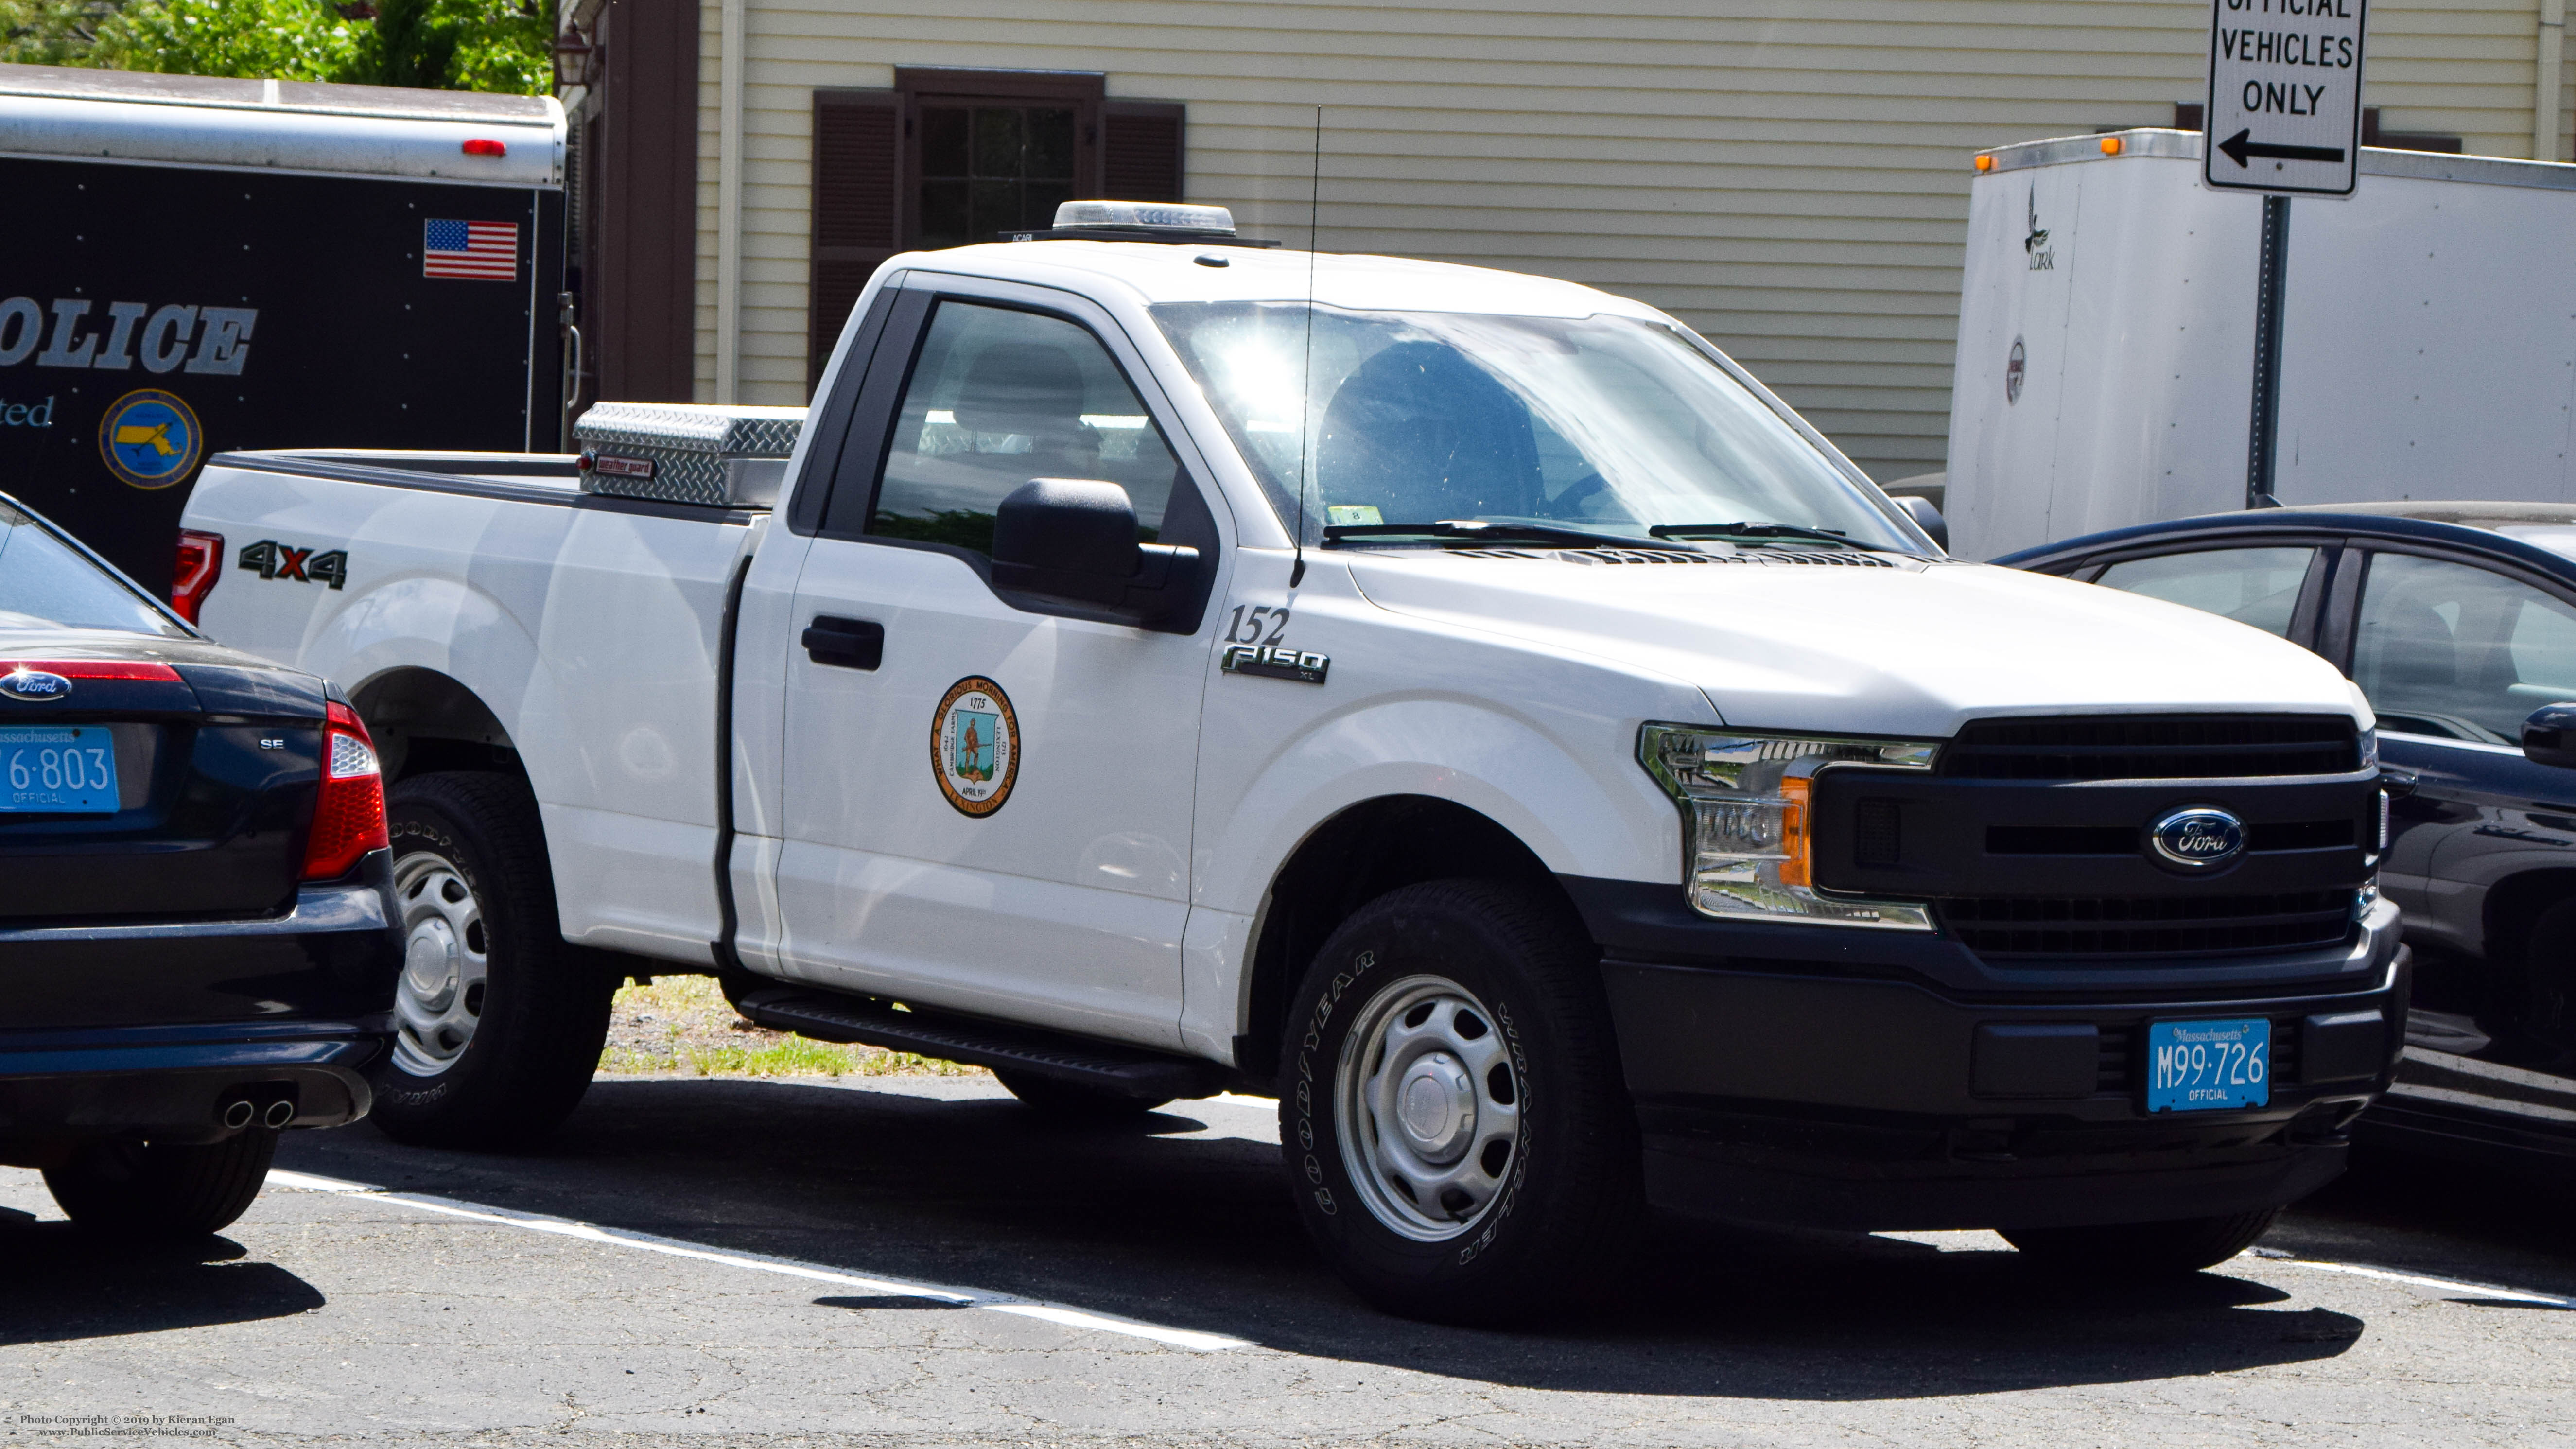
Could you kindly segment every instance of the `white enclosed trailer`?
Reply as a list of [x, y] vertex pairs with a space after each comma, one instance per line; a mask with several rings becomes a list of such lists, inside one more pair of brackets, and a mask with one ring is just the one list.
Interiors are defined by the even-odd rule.
[[[2007, 146], [1984, 154], [1973, 185], [1944, 502], [1957, 555], [1979, 559], [2105, 528], [2246, 507], [2261, 199], [2209, 191], [2198, 179], [2203, 136], [2186, 131], [2136, 130]], [[2576, 501], [2570, 410], [2576, 403], [2576, 165], [2366, 149], [2354, 198], [2299, 198], [2291, 209], [2274, 496], [2283, 504], [2435, 498]]]

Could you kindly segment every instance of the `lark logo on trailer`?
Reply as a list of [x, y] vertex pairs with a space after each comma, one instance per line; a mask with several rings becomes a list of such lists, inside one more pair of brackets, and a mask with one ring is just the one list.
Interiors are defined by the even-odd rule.
[[2054, 270], [2054, 250], [2046, 246], [2051, 234], [2048, 230], [2041, 227], [2036, 209], [2035, 184], [2029, 189], [2028, 204], [2028, 232], [2023, 243], [2026, 253], [2027, 269], [2031, 271]]
[[300, 549], [271, 540], [263, 540], [243, 547], [238, 557], [239, 567], [264, 579], [321, 583], [336, 591], [343, 589], [347, 579], [347, 554], [343, 549], [317, 553], [310, 547]]

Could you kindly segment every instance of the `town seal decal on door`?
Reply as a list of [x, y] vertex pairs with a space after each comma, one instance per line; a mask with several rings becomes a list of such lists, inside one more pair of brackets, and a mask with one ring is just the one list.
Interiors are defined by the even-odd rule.
[[932, 775], [949, 803], [963, 814], [978, 817], [991, 815], [1005, 804], [1015, 784], [1019, 760], [1019, 740], [1015, 716], [1007, 696], [995, 681], [981, 676], [967, 676], [949, 688], [935, 711], [931, 739]]

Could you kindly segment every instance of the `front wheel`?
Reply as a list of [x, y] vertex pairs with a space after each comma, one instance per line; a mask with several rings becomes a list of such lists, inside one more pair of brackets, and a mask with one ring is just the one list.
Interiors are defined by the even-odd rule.
[[1493, 1324], [1525, 1321], [1612, 1281], [1632, 1248], [1643, 1202], [1639, 1149], [1593, 949], [1576, 930], [1494, 882], [1442, 881], [1402, 888], [1365, 905], [1329, 937], [1292, 1001], [1279, 1089], [1283, 1151], [1300, 1217], [1332, 1265], [1364, 1297], [1389, 1312], [1440, 1321]]
[[374, 1122], [399, 1141], [441, 1146], [503, 1148], [523, 1145], [552, 1130], [575, 1108], [588, 1087], [603, 1046], [616, 981], [561, 938], [548, 858], [533, 796], [523, 782], [498, 774], [457, 772], [413, 776], [392, 787], [388, 807], [396, 901], [407, 943], [396, 989], [396, 1046], [375, 1073]]
[[212, 1144], [177, 1144], [111, 1140], [82, 1146], [68, 1161], [43, 1173], [49, 1191], [66, 1215], [81, 1229], [137, 1239], [186, 1239], [220, 1231], [246, 1212], [262, 1188], [278, 1142], [278, 1132], [255, 1126]]
[[2133, 1278], [2188, 1275], [2226, 1262], [2253, 1245], [2275, 1221], [2279, 1207], [2240, 1214], [2145, 1223], [2038, 1229], [2005, 1229], [2001, 1233], [2019, 1252], [2054, 1268]]

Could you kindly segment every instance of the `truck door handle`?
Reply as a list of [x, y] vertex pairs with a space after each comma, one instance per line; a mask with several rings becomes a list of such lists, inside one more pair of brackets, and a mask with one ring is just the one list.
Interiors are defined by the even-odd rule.
[[801, 642], [813, 662], [822, 665], [871, 671], [881, 667], [885, 628], [878, 622], [817, 615], [801, 637]]

